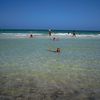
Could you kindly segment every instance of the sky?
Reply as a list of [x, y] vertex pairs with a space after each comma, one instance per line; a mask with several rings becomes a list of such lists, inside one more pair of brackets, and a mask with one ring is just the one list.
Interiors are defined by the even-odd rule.
[[53, 29], [57, 29], [74, 30], [100, 30], [100, 0], [0, 0], [0, 29], [38, 29], [49, 29], [49, 28]]

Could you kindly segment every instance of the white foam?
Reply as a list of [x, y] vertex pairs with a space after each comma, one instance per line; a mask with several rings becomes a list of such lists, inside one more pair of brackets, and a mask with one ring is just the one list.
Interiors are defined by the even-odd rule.
[[[46, 36], [47, 38], [48, 34], [40, 33], [1, 33], [0, 36], [2, 36], [6, 38], [9, 38], [7, 37], [12, 38], [26, 38], [30, 37], [30, 34], [32, 34], [34, 38], [35, 37], [41, 37], [41, 36], [45, 38]], [[100, 38], [100, 34], [76, 34], [76, 38]], [[72, 38], [73, 36], [73, 34], [71, 33], [52, 33], [52, 36], [59, 37], [68, 38]]]
[[80, 37], [81, 39], [81, 37], [86, 38], [86, 37], [90, 38], [94, 38], [92, 37], [97, 38], [95, 37], [99, 38], [100, 36], [100, 34], [95, 34], [97, 35], [91, 34], [86, 34], [88, 35], [84, 34], [77, 34], [76, 37]]
[[68, 35], [68, 33], [52, 33], [52, 35], [56, 35], [63, 36]]

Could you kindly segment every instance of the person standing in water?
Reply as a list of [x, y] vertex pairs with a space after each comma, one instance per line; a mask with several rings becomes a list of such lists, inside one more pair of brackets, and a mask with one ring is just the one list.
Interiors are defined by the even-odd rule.
[[72, 33], [75, 38], [76, 36], [76, 34], [74, 30], [73, 33]]
[[51, 29], [49, 29], [49, 36], [51, 36]]
[[34, 35], [30, 34], [30, 38], [33, 38], [33, 36]]

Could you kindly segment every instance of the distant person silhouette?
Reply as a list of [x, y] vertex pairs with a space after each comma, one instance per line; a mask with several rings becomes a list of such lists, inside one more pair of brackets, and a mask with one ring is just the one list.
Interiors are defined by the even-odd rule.
[[56, 41], [60, 39], [58, 38], [52, 37], [54, 38], [51, 40]]
[[76, 33], [74, 32], [72, 33], [74, 37], [76, 37]]
[[55, 36], [53, 39], [54, 40], [56, 40]]
[[34, 35], [30, 34], [30, 38], [33, 38], [33, 36]]
[[51, 36], [51, 29], [49, 29], [49, 36]]

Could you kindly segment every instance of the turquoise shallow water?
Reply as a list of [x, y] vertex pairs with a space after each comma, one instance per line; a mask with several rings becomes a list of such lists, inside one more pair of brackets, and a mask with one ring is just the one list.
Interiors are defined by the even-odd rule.
[[[99, 100], [100, 98], [99, 93], [100, 95], [100, 39], [96, 38], [81, 39], [79, 38], [67, 38], [59, 39], [58, 41], [54, 41], [48, 38], [28, 38], [21, 38], [11, 39], [7, 38], [5, 39], [0, 39], [0, 98], [4, 100], [7, 98], [10, 99], [19, 99], [24, 100], [24, 99], [28, 100], [30, 97], [30, 100], [67, 100]], [[48, 51], [48, 49], [54, 50], [59, 47], [60, 49], [61, 47], [61, 53], [56, 53]]]

